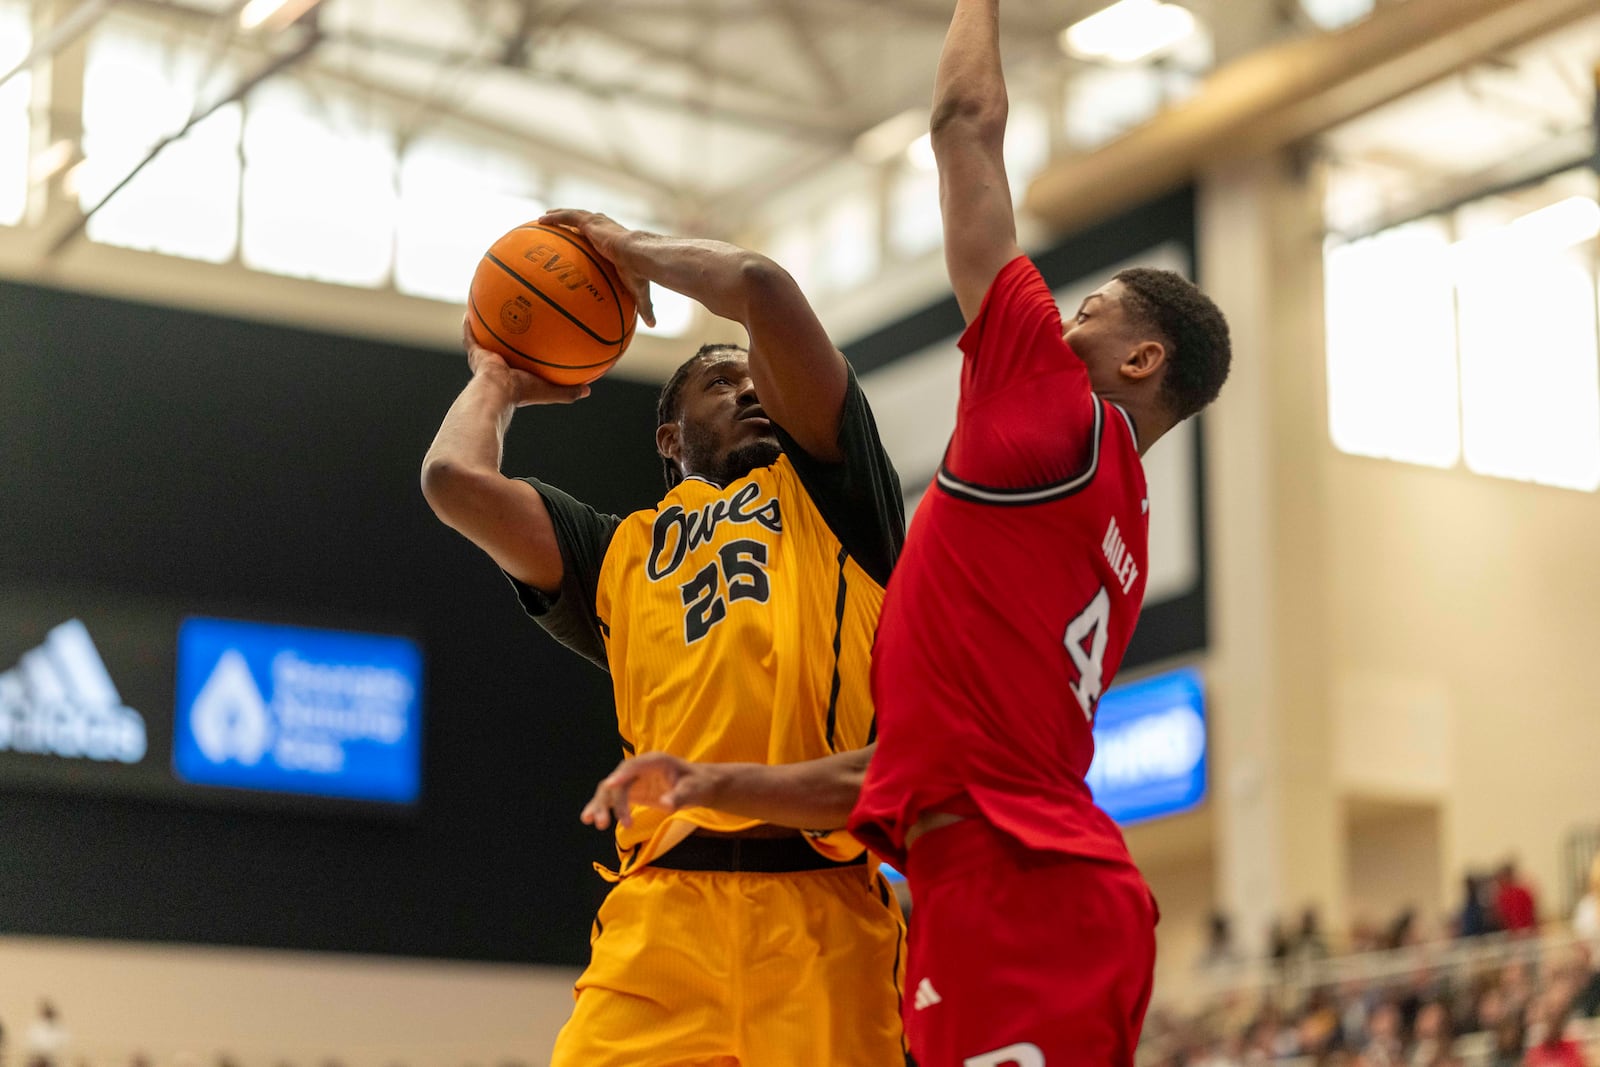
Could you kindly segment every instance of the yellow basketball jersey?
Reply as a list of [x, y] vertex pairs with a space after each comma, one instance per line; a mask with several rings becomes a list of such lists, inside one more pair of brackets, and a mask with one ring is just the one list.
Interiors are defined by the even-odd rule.
[[[800, 482], [788, 455], [726, 488], [693, 477], [682, 482], [652, 511], [634, 512], [616, 530], [601, 571], [595, 603], [611, 666], [621, 737], [635, 751], [666, 751], [694, 761], [782, 764], [803, 761], [865, 746], [874, 729], [867, 668], [884, 591], [844, 550]], [[644, 863], [700, 826], [721, 832], [745, 829], [756, 823], [699, 808], [670, 817], [655, 808], [635, 807], [633, 827], [617, 834], [625, 868]]]
[[[905, 535], [899, 481], [881, 446], [869, 409], [852, 372], [840, 429], [841, 464], [818, 463], [778, 429], [785, 454], [726, 487], [692, 476], [671, 489], [656, 506], [620, 519], [599, 514], [566, 493], [531, 478], [548, 506], [566, 564], [562, 590], [548, 595], [515, 582], [525, 606], [553, 636], [612, 673], [619, 732], [626, 752], [664, 751], [694, 761], [780, 764], [805, 761], [866, 746], [876, 737], [869, 681], [870, 654], [889, 571]], [[632, 827], [616, 830], [622, 874], [640, 868], [700, 827], [721, 833], [747, 829], [757, 823], [701, 809], [672, 814], [635, 804]], [[844, 832], [818, 833], [812, 843], [833, 859], [852, 859], [863, 849]]]

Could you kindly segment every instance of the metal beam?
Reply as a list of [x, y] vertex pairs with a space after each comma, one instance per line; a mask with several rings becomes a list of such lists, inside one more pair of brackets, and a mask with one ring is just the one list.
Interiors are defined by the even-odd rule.
[[86, 0], [58, 24], [44, 37], [36, 42], [26, 55], [12, 68], [0, 76], [0, 87], [19, 73], [56, 54], [94, 26], [118, 0]]
[[[814, 105], [805, 115], [780, 113], [722, 102], [711, 103], [653, 89], [623, 80], [604, 80], [577, 73], [533, 66], [509, 69], [517, 75], [607, 100], [622, 98], [675, 113], [690, 112], [715, 120], [744, 126], [769, 134], [776, 132], [808, 140], [832, 144], [847, 144], [852, 133], [847, 123], [813, 119]], [[445, 65], [476, 57], [424, 43], [351, 31], [329, 32], [325, 38], [330, 44], [340, 44]]]
[[[570, 145], [549, 140], [527, 130], [506, 125], [437, 98], [425, 99], [416, 94], [340, 68], [320, 67], [315, 70], [315, 77], [384, 100], [397, 107], [410, 106], [421, 112], [447, 117], [456, 124], [560, 158], [563, 165], [577, 173], [618, 184], [638, 194], [657, 200], [664, 193], [675, 198], [685, 194], [658, 175], [641, 173], [623, 161], [596, 156]], [[129, 6], [196, 24], [210, 24], [217, 18], [212, 12], [170, 0], [124, 0]], [[236, 40], [237, 46], [258, 53], [264, 52], [264, 43], [254, 38]], [[402, 133], [415, 135], [416, 129], [403, 129]]]
[[1033, 182], [1026, 197], [1027, 208], [1060, 230], [1074, 230], [1180, 185], [1212, 164], [1271, 152], [1320, 133], [1505, 50], [1527, 42], [1593, 13], [1593, 0], [1412, 0], [1380, 8], [1370, 17], [1339, 32], [1292, 41], [1245, 57], [1211, 76], [1196, 96], [1166, 111], [1133, 132], [1088, 155], [1055, 163]]
[[[675, 66], [697, 76], [798, 108], [815, 107], [814, 101], [810, 101], [774, 86], [764, 73], [725, 63], [709, 63], [686, 51], [668, 48], [645, 36], [624, 28], [615, 8], [607, 8], [593, 13], [581, 11], [570, 16], [571, 23], [625, 47], [645, 58]], [[771, 18], [770, 12], [762, 17]]]
[[838, 106], [849, 97], [843, 80], [818, 40], [814, 28], [802, 14], [798, 6], [798, 0], [774, 0], [779, 16], [787, 26], [799, 52], [809, 66], [829, 105]]
[[[484, 117], [453, 104], [436, 101], [429, 105], [433, 114], [448, 118], [454, 123], [559, 159], [562, 166], [571, 172], [615, 185], [654, 201], [660, 200], [663, 195], [677, 199], [686, 194], [661, 176], [641, 171], [623, 160], [599, 156]], [[368, 77], [343, 70], [322, 68], [315, 71], [317, 77], [378, 98], [401, 104], [416, 104], [416, 96]]]
[[1417, 197], [1363, 221], [1362, 225], [1331, 233], [1347, 243], [1422, 219], [1448, 213], [1477, 200], [1512, 194], [1542, 183], [1564, 173], [1593, 164], [1595, 157], [1595, 129], [1586, 126], [1571, 130], [1478, 172], [1453, 178]]

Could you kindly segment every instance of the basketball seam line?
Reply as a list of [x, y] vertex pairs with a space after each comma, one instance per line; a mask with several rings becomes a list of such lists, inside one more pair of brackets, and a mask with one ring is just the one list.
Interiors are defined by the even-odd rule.
[[595, 268], [606, 282], [619, 316], [619, 328], [626, 337], [628, 332], [620, 301], [620, 297], [611, 281], [610, 274], [602, 264], [584, 248], [572, 240], [572, 233], [534, 223], [528, 223], [516, 229], [530, 229], [561, 237], [588, 260]]
[[499, 267], [508, 275], [542, 300], [598, 343], [610, 346], [620, 345], [620, 339], [608, 340], [580, 321], [558, 303], [528, 281], [492, 253], [486, 253], [485, 258]]
[[615, 356], [597, 363], [579, 366], [555, 363], [529, 355], [494, 331], [478, 306], [474, 297], [469, 294], [469, 307], [487, 332], [497, 341], [519, 357], [540, 365], [565, 370], [587, 370], [615, 363], [621, 356]]

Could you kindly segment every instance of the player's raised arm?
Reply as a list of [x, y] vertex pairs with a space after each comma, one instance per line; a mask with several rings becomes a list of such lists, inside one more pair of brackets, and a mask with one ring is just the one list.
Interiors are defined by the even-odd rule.
[[999, 0], [958, 0], [939, 63], [931, 121], [931, 138], [938, 166], [948, 274], [965, 320], [970, 323], [979, 313], [987, 290], [1003, 266], [1022, 253], [1017, 243], [1015, 219], [1002, 153], [1009, 108], [999, 48]]
[[643, 309], [649, 308], [648, 283], [654, 282], [698, 301], [715, 315], [743, 323], [750, 335], [750, 373], [763, 409], [811, 456], [828, 463], [843, 460], [837, 440], [848, 382], [847, 365], [792, 277], [776, 263], [758, 253], [725, 242], [664, 236], [626, 229], [604, 215], [562, 209], [546, 214], [540, 222], [577, 228], [613, 263]]
[[696, 763], [663, 753], [649, 753], [623, 761], [599, 786], [581, 815], [584, 822], [606, 831], [615, 821], [626, 827], [631, 823], [631, 805], [635, 803], [670, 811], [703, 807], [772, 824], [807, 830], [832, 830], [844, 827], [856, 802], [876, 744], [864, 748], [804, 762], [772, 766], [746, 763]]
[[528, 373], [510, 368], [499, 356], [474, 344], [468, 331], [465, 340], [472, 377], [448, 411], [422, 466], [422, 490], [438, 518], [486, 551], [509, 575], [536, 589], [553, 592], [562, 585], [564, 565], [551, 516], [539, 492], [528, 483], [503, 476], [500, 469], [504, 434], [517, 407], [536, 404], [569, 403], [589, 394], [588, 386], [558, 386]]

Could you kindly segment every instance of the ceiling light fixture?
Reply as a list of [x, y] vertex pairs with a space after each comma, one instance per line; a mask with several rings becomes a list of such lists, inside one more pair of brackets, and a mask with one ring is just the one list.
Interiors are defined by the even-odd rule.
[[1079, 58], [1124, 63], [1134, 63], [1171, 49], [1189, 37], [1196, 29], [1196, 18], [1187, 8], [1160, 0], [1121, 0], [1076, 23], [1061, 33], [1060, 44], [1065, 53]]

